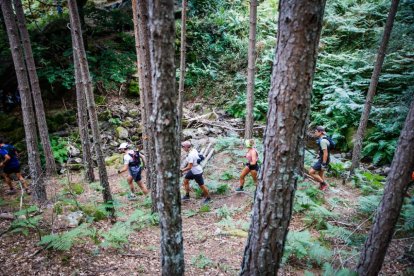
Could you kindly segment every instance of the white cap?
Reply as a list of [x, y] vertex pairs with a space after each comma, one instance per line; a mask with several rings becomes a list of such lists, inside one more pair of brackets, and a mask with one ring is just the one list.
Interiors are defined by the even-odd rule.
[[125, 142], [123, 143], [121, 143], [118, 149], [127, 149], [129, 146], [129, 144]]

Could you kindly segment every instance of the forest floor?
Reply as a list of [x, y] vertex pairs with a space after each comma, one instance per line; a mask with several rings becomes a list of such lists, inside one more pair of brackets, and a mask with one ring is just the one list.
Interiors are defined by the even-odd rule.
[[[77, 240], [69, 250], [65, 251], [48, 250], [38, 245], [39, 234], [62, 233], [69, 230], [64, 217], [70, 212], [77, 209], [70, 205], [64, 206], [59, 215], [55, 214], [59, 196], [67, 187], [68, 183], [80, 183], [81, 175], [72, 173], [62, 178], [53, 180], [48, 186], [49, 197], [56, 200], [42, 211], [42, 220], [38, 227], [30, 230], [27, 236], [20, 233], [6, 233], [0, 237], [0, 260], [1, 266], [0, 275], [160, 275], [159, 244], [160, 243], [159, 226], [148, 224], [134, 230], [127, 238], [128, 243], [120, 244], [118, 248], [101, 246], [87, 238]], [[227, 191], [212, 192], [213, 202], [205, 207], [200, 199], [192, 192], [192, 199], [182, 204], [184, 247], [186, 275], [237, 275], [241, 264], [249, 223], [249, 219], [253, 202], [254, 187], [249, 176], [246, 186], [246, 192], [238, 193], [233, 191], [238, 185], [238, 174], [241, 168], [234, 164], [241, 162], [240, 156], [243, 149], [235, 149], [236, 156], [225, 150], [216, 153], [205, 168], [206, 183], [212, 183], [217, 186], [224, 182], [228, 187]], [[355, 210], [360, 191], [347, 183], [343, 185], [339, 179], [329, 177], [328, 181], [333, 185], [325, 192], [321, 193], [322, 205], [330, 210], [334, 209], [340, 216], [330, 219], [330, 223], [344, 227], [353, 232], [365, 233], [369, 230], [371, 218], [359, 219]], [[128, 201], [126, 197], [128, 189], [125, 179], [127, 175], [118, 175], [116, 166], [108, 167], [111, 189], [118, 204], [117, 210], [120, 221], [126, 221], [138, 208], [147, 214], [149, 210], [148, 199], [141, 194], [136, 201]], [[404, 253], [414, 240], [394, 239], [388, 251], [382, 272], [383, 275], [403, 275], [402, 271], [414, 265], [404, 258]], [[358, 259], [358, 253], [339, 240], [326, 238], [325, 242], [334, 252], [330, 262], [335, 268], [343, 266], [353, 268]], [[305, 261], [307, 256], [302, 258], [291, 256], [280, 271], [280, 275], [303, 275], [306, 270], [318, 275], [322, 275], [322, 268], [314, 262]], [[321, 233], [314, 223], [305, 223], [303, 212], [295, 212], [290, 224], [290, 231], [309, 231], [313, 238], [320, 238]], [[101, 196], [94, 185], [82, 184], [83, 189], [76, 197], [76, 204], [83, 206], [101, 201]], [[20, 199], [18, 195], [10, 196], [4, 195], [4, 185], [1, 190], [0, 214], [19, 210]], [[106, 219], [91, 223], [96, 230], [104, 232], [114, 226]], [[0, 234], [8, 229], [13, 221], [0, 219]], [[340, 252], [349, 250], [349, 254], [343, 257]], [[332, 208], [332, 201], [338, 202]], [[103, 242], [103, 234], [98, 239]], [[30, 201], [26, 196], [25, 201]]]

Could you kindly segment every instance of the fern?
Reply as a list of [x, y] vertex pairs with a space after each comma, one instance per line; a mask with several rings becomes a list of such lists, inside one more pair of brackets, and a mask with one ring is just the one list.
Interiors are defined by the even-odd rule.
[[364, 196], [359, 198], [358, 207], [358, 211], [362, 213], [367, 215], [371, 215], [377, 208], [380, 202], [381, 198], [381, 196], [379, 195], [371, 195], [369, 196]]
[[411, 204], [405, 204], [402, 209], [401, 214], [401, 218], [399, 224], [397, 225], [397, 229], [408, 233], [411, 231], [411, 233], [414, 229], [414, 206]]
[[341, 240], [346, 244], [348, 244], [351, 242], [351, 238], [352, 232], [342, 227], [335, 226], [328, 223], [326, 225], [326, 230], [322, 230], [320, 231], [323, 236], [323, 237], [332, 238], [337, 238]]
[[38, 245], [43, 246], [47, 249], [52, 249], [62, 251], [67, 251], [71, 249], [75, 242], [83, 238], [96, 236], [96, 229], [90, 228], [90, 224], [85, 223], [69, 231], [63, 232], [65, 233], [47, 235], [42, 237], [42, 238]]
[[103, 247], [108, 247], [121, 248], [123, 244], [128, 243], [128, 239], [133, 230], [131, 227], [129, 227], [128, 223], [116, 222], [113, 226], [109, 231], [100, 233], [104, 240], [102, 244]]

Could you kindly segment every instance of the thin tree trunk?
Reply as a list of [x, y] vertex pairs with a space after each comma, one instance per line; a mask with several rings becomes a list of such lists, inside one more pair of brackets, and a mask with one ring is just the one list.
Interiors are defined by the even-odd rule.
[[155, 0], [150, 2], [150, 11], [151, 49], [152, 81], [153, 96], [155, 94], [155, 110], [154, 115], [157, 174], [157, 204], [160, 218], [162, 275], [184, 275], [184, 261], [182, 227], [180, 194], [179, 185], [179, 162], [180, 150], [178, 146], [178, 132], [177, 96], [175, 85], [174, 42], [175, 35], [174, 20], [174, 0]]
[[154, 124], [151, 120], [154, 110], [154, 97], [152, 87], [152, 68], [150, 54], [150, 49], [149, 10], [149, 5], [148, 0], [144, 0], [139, 2], [137, 13], [138, 32], [139, 42], [139, 49], [137, 53], [142, 58], [138, 58], [140, 70], [141, 94], [143, 94], [143, 98], [145, 105], [146, 123], [146, 127], [144, 139], [147, 143], [148, 150], [147, 151], [148, 162], [147, 167], [147, 173], [149, 176], [149, 187], [151, 188], [152, 210], [153, 213], [157, 212], [157, 186], [156, 163], [155, 159], [156, 154], [155, 149], [155, 128]]
[[361, 253], [361, 257], [357, 269], [358, 274], [362, 276], [378, 275], [381, 269], [387, 249], [394, 233], [395, 227], [399, 217], [405, 194], [407, 190], [411, 173], [414, 167], [414, 100], [413, 100], [402, 131], [399, 139], [398, 146], [393, 159], [390, 172], [385, 187], [380, 205], [377, 210], [374, 222]]
[[35, 111], [40, 137], [46, 163], [46, 172], [49, 176], [56, 173], [56, 167], [55, 160], [53, 155], [49, 138], [49, 135], [41, 92], [38, 77], [34, 60], [32, 50], [29, 34], [27, 29], [21, 0], [13, 0], [14, 7], [16, 12], [18, 25], [24, 52], [27, 69], [31, 87], [31, 91], [34, 103]]
[[77, 111], [78, 125], [82, 148], [82, 153], [84, 168], [84, 177], [86, 181], [91, 182], [95, 182], [95, 176], [93, 167], [93, 163], [91, 145], [89, 136], [88, 121], [88, 114], [85, 95], [84, 91], [84, 87], [82, 84], [82, 78], [80, 65], [79, 60], [77, 53], [74, 39], [75, 35], [71, 28], [71, 33], [73, 52], [73, 56], [75, 76], [76, 93], [77, 103]]
[[185, 77], [186, 63], [185, 65], [186, 57], [186, 18], [187, 0], [182, 0], [182, 6], [181, 29], [181, 35], [180, 58], [180, 77], [179, 81], [178, 102], [178, 114], [179, 122], [178, 126], [179, 128], [178, 132], [181, 137], [182, 121], [183, 104], [184, 94], [184, 87]]
[[248, 67], [247, 86], [246, 109], [245, 134], [245, 139], [251, 139], [253, 136], [253, 130], [254, 118], [253, 118], [254, 100], [255, 73], [256, 49], [256, 35], [257, 13], [257, 0], [250, 0], [250, 25], [249, 38], [248, 61]]
[[[101, 185], [103, 188], [103, 199], [108, 205], [112, 203], [112, 198], [103, 154], [101, 147], [101, 142], [100, 133], [98, 125], [98, 120], [96, 112], [96, 108], [94, 98], [92, 81], [90, 75], [85, 49], [83, 43], [81, 27], [76, 2], [76, 0], [68, 0], [69, 13], [70, 17], [70, 22], [72, 31], [75, 35], [74, 39], [75, 45], [75, 50], [79, 60], [83, 87], [87, 103], [89, 117], [89, 121], [91, 125], [92, 134], [93, 138], [99, 173], [99, 177]], [[113, 216], [114, 211], [113, 207], [107, 206]]]
[[5, 0], [0, 0], [0, 3], [3, 14], [8, 36], [14, 64], [15, 67], [21, 101], [23, 120], [28, 157], [28, 161], [30, 169], [30, 174], [32, 179], [31, 186], [33, 193], [33, 200], [39, 204], [45, 203], [47, 199], [46, 191], [44, 183], [43, 176], [40, 165], [40, 158], [37, 143], [37, 139], [35, 118], [27, 73], [24, 61], [19, 37], [17, 31], [18, 29], [16, 23], [11, 1]]
[[304, 138], [310, 107], [310, 101], [313, 77], [315, 68], [325, 2], [324, 0], [311, 1], [289, 0], [280, 0], [279, 5], [279, 12], [277, 46], [272, 75], [271, 87], [269, 95], [269, 108], [267, 116], [267, 123], [264, 140], [264, 163], [260, 175], [253, 210], [252, 219], [241, 269], [241, 275], [276, 275], [283, 255], [283, 250], [291, 217], [293, 200], [298, 177], [303, 167], [304, 147]]
[[378, 51], [377, 58], [372, 75], [370, 84], [366, 100], [363, 111], [361, 115], [360, 121], [356, 136], [354, 142], [352, 157], [352, 162], [350, 170], [352, 175], [355, 169], [359, 167], [360, 160], [363, 140], [368, 122], [369, 116], [371, 110], [373, 99], [376, 93], [376, 89], [378, 84], [381, 71], [384, 60], [386, 53], [387, 47], [392, 30], [394, 21], [398, 8], [399, 0], [392, 0], [390, 9], [384, 31], [383, 37]]

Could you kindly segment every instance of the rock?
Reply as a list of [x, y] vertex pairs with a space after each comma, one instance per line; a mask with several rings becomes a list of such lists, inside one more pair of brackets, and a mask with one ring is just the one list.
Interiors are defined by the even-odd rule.
[[388, 175], [390, 173], [391, 169], [390, 167], [386, 167], [383, 169], [383, 173], [386, 175]]
[[119, 111], [120, 109], [121, 113], [125, 115], [128, 114], [128, 110], [124, 105], [120, 105], [122, 106], [119, 106]]
[[77, 163], [71, 163], [73, 164], [68, 164], [67, 167], [69, 170], [74, 171], [79, 171], [84, 168], [83, 164]]
[[81, 211], [75, 211], [77, 212], [73, 212], [67, 215], [66, 219], [69, 227], [77, 227], [81, 221], [84, 216], [84, 213]]
[[233, 130], [227, 130], [225, 131], [226, 135], [226, 136], [233, 137], [237, 137], [239, 136], [237, 132]]
[[81, 164], [83, 162], [82, 158], [76, 157], [78, 158], [69, 158], [67, 162], [69, 164]]
[[110, 119], [111, 117], [112, 119], [112, 114], [110, 110], [108, 109], [106, 109], [100, 112], [98, 112], [98, 119], [101, 121], [106, 121]]
[[131, 137], [131, 141], [134, 142], [136, 142], [140, 140], [140, 136], [136, 135], [135, 135]]
[[69, 156], [72, 157], [76, 157], [80, 156], [81, 152], [79, 149], [72, 145], [69, 145], [67, 148]]
[[116, 136], [120, 139], [127, 139], [129, 137], [128, 130], [123, 127], [122, 128], [121, 126], [116, 128]]
[[116, 149], [119, 145], [120, 144], [116, 141], [112, 140], [111, 142], [110, 140], [110, 146], [115, 148], [116, 146]]
[[125, 128], [129, 128], [133, 127], [133, 122], [131, 121], [125, 121], [121, 123], [121, 126]]
[[194, 138], [196, 138], [197, 134], [197, 129], [191, 128], [186, 128], [188, 129], [183, 129], [182, 131], [182, 135], [184, 140], [188, 140]]
[[140, 113], [138, 109], [131, 109], [130, 111], [129, 109], [128, 115], [134, 118], [138, 118], [139, 114]]
[[369, 170], [374, 170], [378, 168], [374, 165], [374, 164], [370, 164], [367, 168]]
[[120, 165], [119, 164], [121, 163], [122, 159], [122, 154], [116, 153], [112, 155], [113, 156], [107, 157], [105, 158], [105, 162], [106, 166]]

